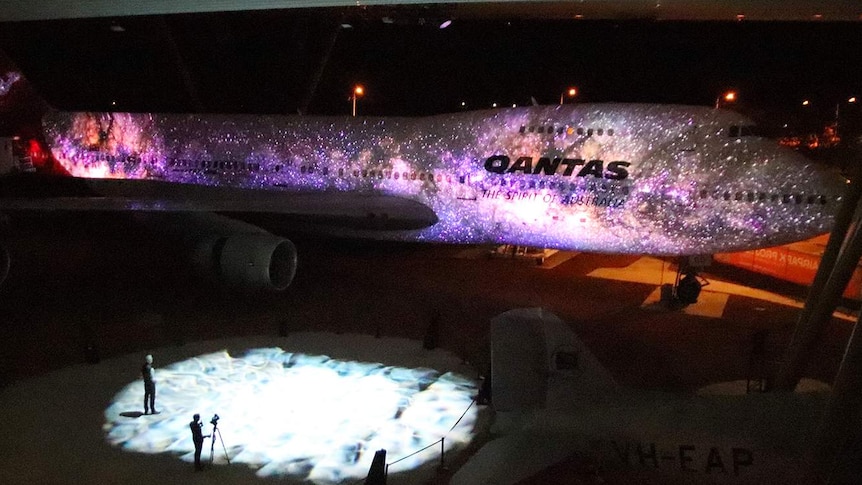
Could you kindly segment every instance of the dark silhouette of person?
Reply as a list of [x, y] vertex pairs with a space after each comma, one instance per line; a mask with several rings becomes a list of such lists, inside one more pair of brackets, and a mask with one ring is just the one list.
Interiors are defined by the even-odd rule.
[[154, 370], [152, 365], [153, 359], [152, 355], [146, 355], [144, 364], [141, 369], [142, 376], [144, 384], [144, 414], [158, 414], [158, 411], [155, 409], [156, 383], [154, 375]]
[[199, 471], [203, 470], [200, 460], [204, 438], [211, 436], [209, 435], [202, 435], [202, 423], [199, 421], [201, 416], [197, 413], [193, 415], [193, 420], [189, 424], [195, 449], [194, 459], [195, 463], [195, 470]]

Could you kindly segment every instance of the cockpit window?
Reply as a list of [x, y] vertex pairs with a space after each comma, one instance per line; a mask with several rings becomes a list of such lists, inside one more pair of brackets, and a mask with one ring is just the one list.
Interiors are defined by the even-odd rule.
[[757, 136], [758, 137], [762, 136], [762, 135], [759, 129], [756, 125], [731, 125], [728, 130], [728, 136], [732, 138], [747, 137]]

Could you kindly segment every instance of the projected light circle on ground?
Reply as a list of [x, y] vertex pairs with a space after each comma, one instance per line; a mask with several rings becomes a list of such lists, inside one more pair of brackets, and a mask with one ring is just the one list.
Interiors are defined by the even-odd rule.
[[[332, 359], [326, 356], [291, 353], [278, 348], [258, 348], [236, 358], [223, 351], [191, 358], [156, 370], [157, 390], [156, 407], [161, 414], [136, 417], [143, 407], [143, 383], [139, 380], [126, 385], [105, 411], [104, 431], [108, 442], [127, 451], [146, 453], [168, 453], [192, 462], [194, 449], [189, 428], [193, 414], [200, 413], [205, 435], [211, 433], [213, 414], [219, 414], [218, 426], [231, 463], [251, 466], [259, 476], [291, 476], [320, 483], [335, 483], [366, 477], [376, 449], [387, 449], [387, 462], [391, 463], [445, 437], [446, 450], [461, 447], [470, 441], [476, 420], [476, 407], [470, 405], [476, 391], [475, 382], [458, 375], [420, 367], [415, 369]], [[389, 473], [412, 469], [439, 459], [440, 444], [394, 465]], [[215, 441], [215, 464], [226, 463], [221, 441]], [[205, 439], [203, 461], [209, 461], [211, 442]]]

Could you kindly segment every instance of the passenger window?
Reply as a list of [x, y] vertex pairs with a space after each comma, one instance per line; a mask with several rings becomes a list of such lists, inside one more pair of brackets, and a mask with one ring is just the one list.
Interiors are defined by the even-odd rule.
[[740, 132], [739, 127], [734, 125], [730, 127], [728, 133], [729, 137], [738, 137], [740, 136]]
[[755, 200], [755, 196], [754, 192], [748, 192], [747, 195], [747, 201], [750, 202], [754, 202]]
[[578, 127], [577, 130], [577, 134], [579, 135], [583, 135], [584, 133], [584, 129], [582, 127]]
[[782, 197], [782, 203], [786, 204], [790, 202], [791, 196], [788, 194], [783, 194]]
[[614, 130], [612, 129], [608, 129], [607, 131], [607, 135], [609, 136], [613, 136], [614, 134]]
[[812, 195], [809, 195], [807, 199], [807, 204], [813, 204], [815, 201], [816, 197]]
[[605, 131], [601, 128], [597, 129], [597, 135], [601, 136], [603, 135], [603, 131]]
[[587, 136], [592, 136], [593, 134], [593, 130], [594, 129], [590, 128], [588, 129], [587, 130]]
[[526, 131], [526, 127], [522, 125], [520, 128], [519, 132], [522, 134], [524, 134]]

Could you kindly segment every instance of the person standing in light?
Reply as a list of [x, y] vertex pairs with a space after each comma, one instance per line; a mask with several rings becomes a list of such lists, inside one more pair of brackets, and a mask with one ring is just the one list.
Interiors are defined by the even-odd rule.
[[158, 414], [158, 412], [155, 408], [156, 382], [154, 375], [154, 370], [152, 365], [153, 361], [153, 356], [148, 354], [145, 358], [145, 362], [141, 369], [142, 376], [144, 384], [144, 414]]

